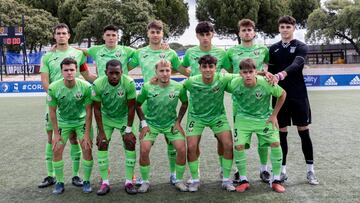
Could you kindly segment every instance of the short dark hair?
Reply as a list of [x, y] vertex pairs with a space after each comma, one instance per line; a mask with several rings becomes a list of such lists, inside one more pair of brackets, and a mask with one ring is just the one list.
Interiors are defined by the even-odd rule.
[[216, 66], [217, 62], [217, 59], [214, 57], [210, 55], [205, 55], [201, 57], [200, 58], [198, 61], [199, 65], [204, 64], [215, 64]]
[[246, 58], [242, 60], [239, 65], [240, 70], [245, 70], [245, 69], [247, 70], [256, 69], [256, 64], [254, 60], [250, 58]]
[[53, 30], [53, 34], [55, 34], [57, 29], [66, 28], [68, 33], [70, 33], [70, 29], [69, 29], [68, 25], [67, 25], [64, 23], [60, 23], [58, 24], [55, 26], [54, 26]]
[[196, 33], [203, 33], [214, 32], [214, 27], [210, 22], [206, 21], [202, 21], [198, 23], [195, 29]]
[[77, 66], [77, 61], [75, 59], [68, 57], [66, 58], [64, 58], [61, 63], [60, 65], [61, 71], [63, 69], [63, 65], [69, 65], [74, 64], [76, 68]]
[[253, 27], [251, 28], [255, 29], [255, 25], [254, 21], [253, 21], [250, 19], [241, 19], [238, 23], [238, 28], [240, 31], [240, 27]]
[[296, 22], [296, 19], [294, 17], [290, 16], [281, 16], [278, 20], [278, 25], [283, 24], [290, 24], [295, 26]]
[[103, 28], [103, 33], [104, 33], [109, 30], [111, 31], [118, 32], [118, 27], [114, 25], [108, 25]]
[[147, 30], [150, 30], [152, 28], [158, 30], [163, 30], [163, 22], [160, 20], [154, 20], [150, 22], [147, 26]]
[[122, 69], [122, 64], [120, 63], [121, 62], [115, 59], [111, 59], [113, 60], [109, 60], [106, 64], [106, 70], [107, 70], [109, 66], [115, 67], [120, 66], [120, 69]]

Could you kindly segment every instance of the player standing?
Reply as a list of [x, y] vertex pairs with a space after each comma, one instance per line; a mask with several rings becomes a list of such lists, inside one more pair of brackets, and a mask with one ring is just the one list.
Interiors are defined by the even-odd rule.
[[188, 162], [192, 178], [192, 182], [189, 186], [189, 191], [193, 192], [198, 191], [200, 184], [199, 170], [198, 149], [202, 133], [205, 127], [211, 128], [217, 138], [221, 143], [224, 150], [222, 161], [223, 175], [222, 184], [222, 188], [228, 191], [236, 191], [230, 179], [230, 172], [232, 167], [233, 157], [233, 145], [231, 133], [231, 129], [228, 122], [224, 106], [224, 92], [227, 85], [233, 76], [220, 73], [216, 73], [216, 67], [217, 61], [215, 57], [208, 55], [203, 55], [199, 60], [201, 75], [191, 76], [184, 84], [185, 89], [190, 93], [189, 105], [190, 104], [187, 120], [186, 134], [188, 151]]
[[135, 114], [135, 106], [136, 92], [134, 80], [122, 73], [122, 65], [119, 60], [112, 59], [106, 63], [106, 67], [104, 71], [106, 72], [106, 77], [100, 77], [93, 83], [92, 90], [92, 97], [94, 109], [94, 113], [98, 128], [98, 134], [97, 138], [98, 152], [97, 152], [100, 175], [102, 179], [102, 184], [100, 188], [97, 192], [98, 195], [106, 195], [110, 190], [109, 177], [108, 166], [109, 168], [108, 149], [109, 143], [111, 140], [112, 134], [115, 129], [119, 129], [124, 142], [125, 158], [125, 191], [129, 194], [136, 194], [137, 192], [132, 182], [132, 178], [134, 174], [134, 169], [136, 161], [136, 155], [135, 148], [136, 138], [132, 132], [132, 127]]
[[281, 36], [281, 40], [270, 47], [270, 52], [269, 71], [275, 75], [279, 81], [279, 85], [287, 92], [287, 97], [283, 106], [278, 115], [278, 119], [280, 130], [280, 141], [283, 155], [282, 170], [281, 175], [283, 180], [287, 180], [286, 171], [286, 158], [288, 150], [287, 139], [288, 132], [287, 127], [292, 124], [297, 126], [298, 133], [301, 139], [302, 149], [307, 167], [307, 178], [309, 183], [313, 185], [320, 184], [315, 176], [313, 164], [313, 148], [308, 125], [311, 123], [311, 111], [302, 71], [305, 63], [305, 59], [308, 49], [307, 45], [298, 40], [294, 39], [294, 35], [296, 20], [290, 16], [284, 16], [279, 18], [278, 22], [278, 26]]
[[[238, 74], [240, 73], [239, 65], [242, 60], [248, 58], [255, 60], [256, 64], [257, 73], [262, 74], [267, 70], [267, 65], [269, 61], [269, 52], [267, 47], [263, 45], [254, 43], [254, 39], [256, 36], [255, 28], [255, 24], [252, 20], [248, 19], [243, 19], [238, 22], [239, 36], [241, 40], [241, 44], [232, 47], [227, 50], [227, 56], [228, 56], [232, 66], [231, 72]], [[270, 174], [267, 166], [268, 156], [268, 146], [264, 147], [258, 146], [258, 152], [260, 159], [260, 177], [262, 181], [268, 183], [270, 180]], [[235, 122], [236, 111], [239, 107], [236, 107], [236, 102], [233, 102], [233, 117]], [[234, 182], [239, 182], [239, 174], [237, 171], [234, 176]], [[234, 96], [232, 96], [232, 97], [234, 101]]]
[[[188, 189], [183, 180], [183, 175], [185, 170], [186, 158], [186, 150], [184, 132], [181, 126], [181, 121], [187, 109], [188, 103], [186, 92], [182, 85], [179, 83], [170, 79], [171, 73], [171, 64], [165, 60], [161, 60], [155, 65], [157, 82], [151, 83], [145, 83], [141, 90], [141, 91], [137, 98], [137, 110], [141, 124], [141, 131], [139, 136], [140, 142], [140, 171], [142, 176], [143, 182], [138, 191], [144, 193], [148, 191], [150, 186], [149, 178], [150, 170], [150, 161], [149, 156], [151, 148], [159, 133], [164, 134], [168, 141], [172, 143], [176, 150], [176, 161], [175, 170], [176, 174], [175, 187], [182, 191], [187, 191]], [[176, 109], [179, 99], [182, 103], [177, 118], [176, 117]], [[143, 113], [141, 105], [147, 100], [147, 107]]]
[[83, 193], [89, 193], [92, 191], [90, 183], [90, 178], [93, 164], [92, 151], [91, 153], [92, 141], [91, 125], [92, 119], [91, 85], [87, 82], [76, 78], [77, 62], [71, 58], [65, 58], [60, 65], [62, 74], [64, 78], [54, 82], [49, 86], [47, 99], [49, 108], [50, 117], [54, 131], [54, 134], [52, 142], [53, 146], [53, 165], [57, 182], [53, 191], [53, 194], [60, 194], [64, 192], [64, 162], [62, 156], [65, 145], [70, 135], [75, 133], [76, 138], [80, 141], [83, 154], [82, 162], [84, 170]]
[[[79, 76], [79, 72], [87, 81], [94, 81], [97, 76], [90, 73], [85, 62], [86, 62], [86, 58], [81, 51], [76, 49], [69, 46], [68, 41], [70, 38], [70, 30], [66, 24], [60, 23], [54, 27], [53, 32], [53, 36], [56, 42], [56, 50], [48, 52], [42, 57], [41, 68], [40, 70], [41, 74], [41, 79], [44, 90], [48, 93], [48, 88], [51, 83], [62, 78], [60, 63], [67, 57], [71, 57], [77, 61], [77, 66], [81, 69], [77, 71], [76, 76]], [[45, 155], [46, 159], [47, 171], [48, 175], [38, 187], [41, 188], [47, 187], [55, 184], [54, 174], [52, 162], [53, 158], [52, 145], [52, 139], [53, 131], [47, 108], [46, 119], [46, 130], [48, 137], [48, 141], [46, 145]], [[72, 162], [72, 184], [76, 186], [82, 186], [82, 181], [79, 175], [79, 170], [81, 151], [80, 147], [74, 135], [71, 135], [69, 139], [71, 144], [70, 151]]]
[[[264, 77], [255, 75], [257, 74], [255, 62], [253, 59], [248, 58], [241, 61], [240, 66], [240, 75], [242, 76], [232, 80], [229, 84], [227, 90], [232, 93], [234, 99], [233, 101], [237, 104], [235, 124], [234, 125], [234, 143], [235, 147], [234, 152], [235, 161], [240, 175], [240, 184], [235, 188], [239, 192], [243, 192], [249, 188], [249, 183], [246, 176], [247, 172], [247, 161], [245, 149], [250, 148], [251, 137], [254, 132], [258, 138], [258, 147], [266, 147], [270, 146], [271, 150], [270, 158], [272, 163], [273, 180], [271, 180], [271, 187], [277, 192], [284, 192], [285, 188], [281, 184], [280, 178], [282, 154], [279, 137], [277, 119], [276, 117], [285, 100], [286, 94], [284, 90], [280, 86], [269, 84]], [[272, 110], [270, 102], [272, 96], [276, 97], [277, 99], [274, 110]]]

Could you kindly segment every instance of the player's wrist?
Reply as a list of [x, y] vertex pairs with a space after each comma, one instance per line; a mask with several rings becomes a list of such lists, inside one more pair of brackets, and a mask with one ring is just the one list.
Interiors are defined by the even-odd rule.
[[130, 126], [126, 126], [125, 131], [123, 131], [127, 134], [131, 133], [132, 131], [132, 127]]
[[285, 74], [282, 72], [280, 72], [276, 74], [275, 73], [275, 77], [280, 81], [285, 79]]
[[148, 126], [146, 120], [143, 120], [139, 123], [141, 124], [141, 128], [147, 127]]

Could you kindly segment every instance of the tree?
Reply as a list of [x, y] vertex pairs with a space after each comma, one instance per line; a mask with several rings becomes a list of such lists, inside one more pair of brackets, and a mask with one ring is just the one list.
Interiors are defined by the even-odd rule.
[[54, 17], [58, 17], [58, 7], [62, 4], [64, 0], [15, 0], [18, 2], [37, 9], [42, 9], [51, 13]]
[[189, 26], [190, 25], [189, 21], [188, 10], [188, 5], [186, 2], [185, 4], [183, 0], [148, 0], [151, 5], [152, 3], [152, 5], [154, 9], [154, 15], [159, 19], [163, 21], [168, 27], [168, 35], [171, 36], [178, 36], [182, 35]]
[[308, 15], [311, 11], [319, 6], [319, 0], [307, 0], [303, 1], [293, 0], [226, 0], [222, 1], [212, 0], [197, 0], [196, 15], [197, 19], [201, 21], [206, 20], [215, 24], [215, 30], [219, 35], [227, 37], [237, 37], [239, 44], [241, 39], [237, 35], [238, 32], [237, 23], [240, 19], [249, 18], [255, 22], [257, 30], [267, 36], [274, 37], [278, 32], [277, 20], [281, 16], [294, 14], [294, 17], [297, 18], [299, 25], [304, 26]]
[[58, 23], [57, 18], [53, 17], [50, 13], [41, 9], [34, 9], [13, 0], [0, 0], [0, 15], [3, 23], [8, 26], [15, 25], [21, 25], [21, 14], [25, 15], [24, 16], [25, 22], [25, 31], [28, 48], [29, 48], [31, 53], [34, 49], [36, 51], [37, 46], [41, 50], [42, 45], [46, 45], [50, 43], [52, 39], [52, 28]]
[[306, 38], [311, 41], [323, 41], [327, 43], [336, 39], [344, 41], [348, 41], [354, 48], [360, 56], [360, 0], [331, 0], [324, 3], [324, 8], [319, 8], [313, 11], [309, 16], [307, 23], [307, 31]]

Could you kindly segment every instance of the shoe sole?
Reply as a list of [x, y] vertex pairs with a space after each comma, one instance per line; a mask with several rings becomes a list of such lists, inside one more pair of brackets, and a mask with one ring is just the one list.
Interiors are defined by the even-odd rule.
[[44, 185], [38, 185], [38, 188], [46, 188], [51, 186], [57, 183], [55, 182], [50, 184]]
[[110, 190], [108, 190], [104, 193], [95, 193], [99, 196], [103, 196], [110, 192]]

